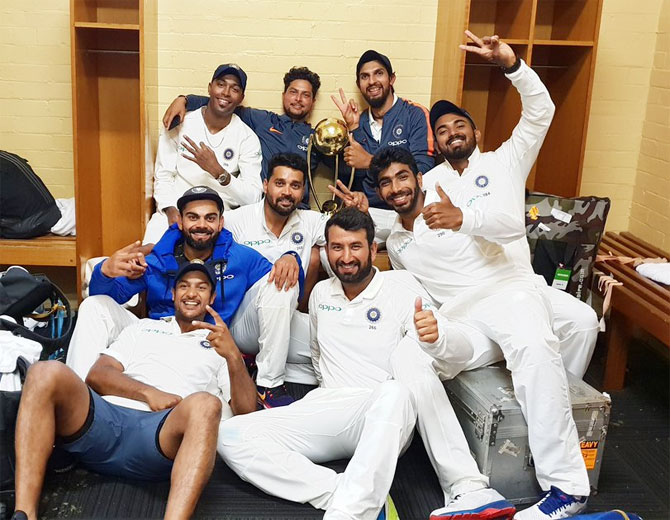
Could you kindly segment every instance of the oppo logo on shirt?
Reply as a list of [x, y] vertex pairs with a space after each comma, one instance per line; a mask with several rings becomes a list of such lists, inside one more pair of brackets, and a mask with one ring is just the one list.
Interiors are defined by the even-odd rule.
[[400, 139], [402, 140], [389, 141], [388, 144], [390, 146], [399, 146], [405, 144], [407, 144], [407, 139]]
[[264, 244], [268, 244], [272, 241], [270, 239], [267, 239], [263, 240], [256, 240], [244, 241], [243, 244], [252, 247], [259, 246]]
[[319, 304], [318, 307], [320, 310], [329, 311], [339, 312], [342, 311], [342, 308], [338, 306], [329, 305], [325, 304]]
[[413, 238], [410, 237], [405, 240], [396, 250], [396, 254], [399, 255], [409, 246], [409, 244], [413, 242]]

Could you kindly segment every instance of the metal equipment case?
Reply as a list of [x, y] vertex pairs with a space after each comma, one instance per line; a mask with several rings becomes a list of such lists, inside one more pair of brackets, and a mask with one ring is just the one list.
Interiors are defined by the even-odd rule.
[[[490, 485], [515, 504], [534, 502], [542, 492], [536, 480], [534, 467], [528, 443], [527, 425], [515, 396], [509, 371], [501, 366], [490, 366], [462, 373], [452, 380], [446, 382], [445, 387], [473, 454], [481, 471], [490, 478]], [[610, 415], [611, 401], [608, 395], [597, 391], [584, 382], [568, 374], [573, 415], [575, 420], [592, 490], [596, 492]]]

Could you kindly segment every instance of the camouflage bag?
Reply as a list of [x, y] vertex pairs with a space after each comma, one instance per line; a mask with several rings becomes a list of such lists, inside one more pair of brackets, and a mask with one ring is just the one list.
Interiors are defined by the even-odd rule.
[[596, 197], [565, 198], [541, 193], [531, 192], [526, 197], [526, 234], [530, 245], [532, 262], [535, 272], [545, 277], [548, 284], [563, 290], [582, 300], [586, 300], [589, 288], [592, 268], [604, 230], [611, 199]]

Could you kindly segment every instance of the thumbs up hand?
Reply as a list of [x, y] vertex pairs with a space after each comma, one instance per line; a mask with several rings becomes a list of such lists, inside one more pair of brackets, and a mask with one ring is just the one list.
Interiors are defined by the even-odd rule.
[[361, 144], [356, 141], [352, 133], [349, 133], [349, 144], [344, 151], [344, 159], [346, 164], [357, 169], [368, 169], [373, 156], [364, 149]]
[[434, 343], [439, 337], [438, 323], [432, 311], [428, 310], [423, 311], [422, 300], [421, 296], [417, 296], [414, 305], [414, 322], [420, 342], [430, 343]]
[[431, 229], [450, 229], [456, 231], [461, 228], [463, 215], [461, 210], [453, 204], [451, 200], [438, 183], [435, 184], [436, 191], [440, 198], [440, 201], [428, 205], [422, 210], [423, 217], [427, 225]]

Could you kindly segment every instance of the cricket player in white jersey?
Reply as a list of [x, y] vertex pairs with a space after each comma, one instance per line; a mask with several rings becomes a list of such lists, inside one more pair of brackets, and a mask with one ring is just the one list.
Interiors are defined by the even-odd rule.
[[[431, 109], [430, 120], [440, 152], [446, 160], [423, 175], [423, 186], [432, 190], [438, 182], [447, 193], [456, 190], [469, 195], [463, 198], [467, 211], [476, 218], [465, 218], [465, 225], [477, 222], [478, 201], [499, 183], [506, 183], [511, 186], [514, 198], [501, 199], [500, 210], [525, 219], [525, 183], [536, 159], [553, 117], [554, 107], [548, 91], [535, 72], [514, 55], [511, 48], [494, 37], [484, 41], [469, 33], [476, 44], [465, 48], [472, 52], [483, 51], [483, 57], [501, 68], [521, 96], [522, 108], [521, 117], [510, 138], [494, 151], [480, 152], [477, 146], [482, 138], [468, 112], [446, 100], [437, 101]], [[560, 343], [560, 351], [566, 370], [580, 378], [584, 376], [595, 348], [599, 327], [597, 316], [591, 307], [568, 293], [547, 285], [543, 277], [536, 275], [534, 280], [538, 289], [550, 300], [553, 319], [553, 330]], [[524, 236], [502, 244], [506, 255], [513, 260], [515, 268], [533, 276], [528, 240]], [[505, 64], [511, 64], [511, 68], [505, 70]]]
[[[307, 173], [307, 161], [296, 153], [279, 153], [271, 158], [268, 167], [268, 178], [263, 181], [264, 200], [225, 212], [224, 227], [231, 232], [236, 242], [255, 249], [272, 263], [289, 251], [299, 256], [306, 280], [302, 300], [308, 299], [312, 288], [318, 277], [319, 257], [319, 247], [325, 245], [324, 230], [327, 216], [312, 210], [296, 209], [303, 196]], [[309, 340], [309, 319], [306, 313], [296, 311], [292, 316], [290, 345], [285, 374], [287, 381], [308, 384], [317, 384], [311, 362]]]
[[[290, 406], [261, 412], [223, 423], [219, 433], [218, 452], [236, 473], [268, 493], [294, 501], [307, 502], [326, 511], [325, 519], [363, 519], [386, 518], [389, 509], [383, 506], [392, 482], [398, 457], [409, 441], [418, 414], [418, 427], [449, 502], [445, 507], [432, 513], [431, 518], [455, 518], [464, 514], [473, 519], [511, 518], [516, 509], [497, 492], [489, 488], [487, 480], [478, 470], [435, 370], [450, 370], [450, 363], [460, 367], [472, 354], [446, 320], [431, 310], [431, 299], [408, 272], [379, 272], [372, 264], [375, 256], [374, 225], [369, 215], [348, 207], [331, 218], [326, 225], [328, 259], [336, 277], [318, 283], [311, 294], [310, 305], [312, 361], [321, 386]], [[318, 463], [352, 457], [342, 475]], [[440, 362], [434, 361], [421, 348], [441, 351]], [[451, 443], [446, 442], [445, 427], [456, 428], [450, 435]]]
[[171, 130], [164, 130], [159, 138], [154, 177], [154, 195], [157, 211], [148, 222], [143, 244], [156, 243], [171, 224], [177, 222], [178, 214], [176, 201], [185, 191], [194, 186], [204, 185], [218, 192], [222, 199], [226, 210], [258, 201], [262, 196], [261, 175], [262, 153], [259, 138], [234, 112], [243, 100], [247, 81], [246, 73], [236, 64], [226, 64], [217, 67], [208, 86], [209, 102], [204, 108], [187, 113], [182, 124]]

